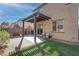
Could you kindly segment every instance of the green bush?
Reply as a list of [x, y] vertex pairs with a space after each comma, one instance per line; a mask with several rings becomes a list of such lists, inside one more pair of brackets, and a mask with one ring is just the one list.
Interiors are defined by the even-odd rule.
[[1, 30], [0, 31], [0, 45], [4, 45], [8, 43], [7, 42], [9, 41], [9, 33], [5, 32], [7, 31]]

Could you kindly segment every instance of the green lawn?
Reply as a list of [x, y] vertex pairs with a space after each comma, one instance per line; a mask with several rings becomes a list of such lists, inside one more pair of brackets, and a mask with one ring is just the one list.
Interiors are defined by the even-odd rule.
[[44, 53], [49, 54], [53, 56], [78, 56], [79, 54], [79, 47], [77, 46], [70, 45], [66, 44], [53, 41], [47, 41], [42, 43], [41, 43], [38, 45], [42, 48], [41, 49], [40, 51], [37, 46], [34, 46], [27, 49], [24, 49], [15, 53], [10, 53], [10, 56], [18, 56], [16, 55], [21, 56], [31, 56], [35, 55], [40, 56], [42, 55], [42, 52], [41, 52], [43, 49]]

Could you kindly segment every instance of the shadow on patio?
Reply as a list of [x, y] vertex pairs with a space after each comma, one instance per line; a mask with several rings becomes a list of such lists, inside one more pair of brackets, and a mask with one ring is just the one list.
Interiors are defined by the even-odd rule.
[[[19, 51], [20, 50], [22, 46], [23, 40], [27, 40], [33, 42], [31, 43], [35, 44], [34, 41], [34, 36], [30, 35], [28, 35], [23, 37], [22, 37], [18, 45], [18, 46], [15, 47], [15, 51]], [[36, 36], [37, 41], [36, 39], [37, 43], [43, 42], [40, 40], [43, 38], [37, 37]], [[27, 44], [27, 43], [26, 42], [26, 44]], [[29, 47], [30, 47], [30, 46], [29, 45]]]

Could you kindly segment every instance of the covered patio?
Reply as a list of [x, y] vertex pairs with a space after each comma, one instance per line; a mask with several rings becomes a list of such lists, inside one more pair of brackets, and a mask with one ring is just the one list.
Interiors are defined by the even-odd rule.
[[34, 42], [39, 49], [42, 53], [42, 55], [46, 55], [46, 53], [44, 53], [44, 52], [39, 45], [36, 38], [37, 36], [37, 25], [36, 27], [37, 23], [37, 22], [49, 20], [47, 19], [51, 19], [51, 18], [43, 14], [38, 12], [34, 12], [31, 16], [28, 17], [23, 19], [23, 38], [24, 36], [24, 22], [30, 22], [34, 23]]
[[[23, 34], [24, 34], [24, 29], [25, 25], [24, 27], [24, 22], [30, 22], [34, 23], [34, 38], [36, 44], [36, 42], [37, 30], [36, 26], [37, 28], [36, 24], [37, 26], [37, 22], [44, 21], [51, 19], [51, 18], [42, 13], [38, 12], [36, 12], [34, 13], [28, 17], [23, 19]], [[23, 35], [23, 36], [24, 36], [24, 35]]]

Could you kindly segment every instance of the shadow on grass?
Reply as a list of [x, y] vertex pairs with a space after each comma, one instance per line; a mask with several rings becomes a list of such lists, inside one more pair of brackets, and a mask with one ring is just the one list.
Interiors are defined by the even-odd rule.
[[[71, 45], [66, 44], [53, 41], [46, 41], [44, 42], [39, 44], [40, 48], [46, 53], [51, 55], [52, 56], [76, 56], [74, 55], [78, 56], [79, 54], [79, 47]], [[42, 53], [38, 48], [37, 46], [33, 46], [27, 49], [22, 50], [12, 54], [9, 55], [13, 56], [17, 55], [20, 56], [31, 56], [38, 55], [39, 56], [40, 55], [41, 57]]]

